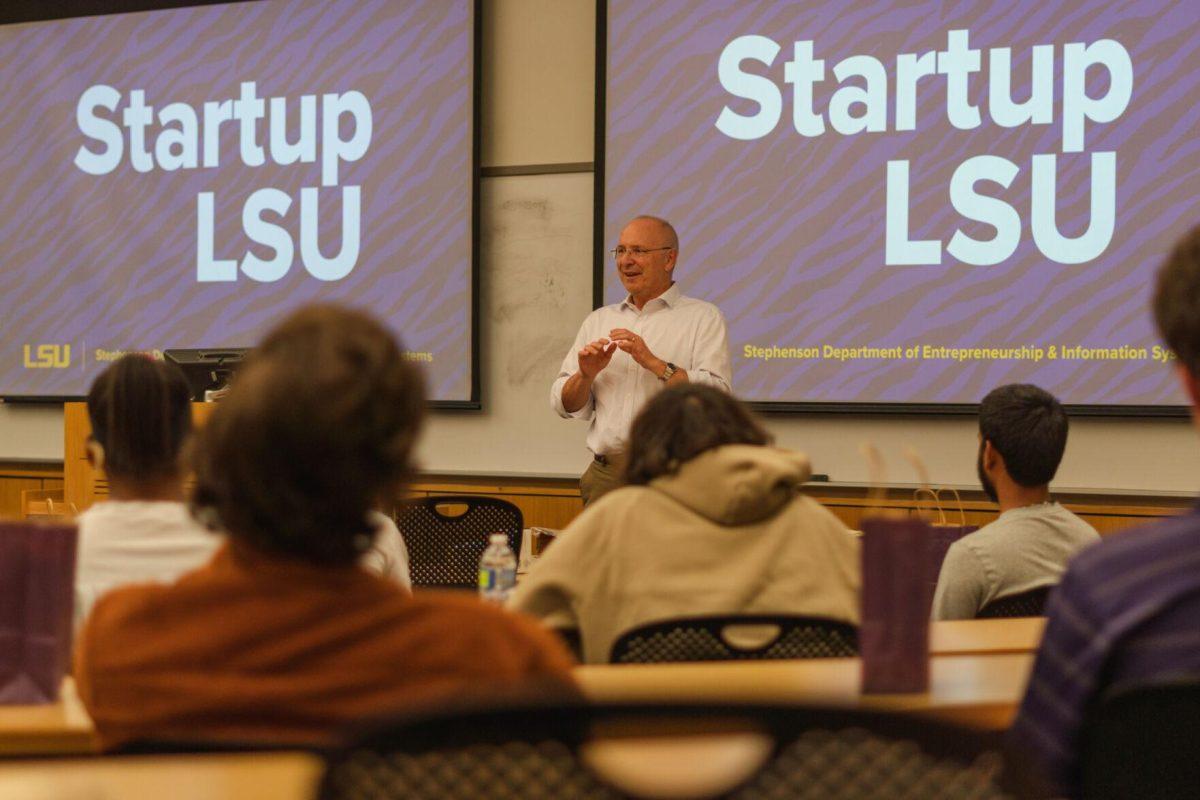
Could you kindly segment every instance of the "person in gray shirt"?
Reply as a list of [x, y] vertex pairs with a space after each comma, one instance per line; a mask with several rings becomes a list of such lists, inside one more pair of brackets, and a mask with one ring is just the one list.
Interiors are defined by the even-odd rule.
[[993, 389], [981, 402], [977, 469], [984, 492], [1001, 508], [998, 519], [952, 544], [943, 563], [934, 597], [932, 615], [935, 620], [974, 618], [991, 601], [1045, 586], [1056, 585], [1069, 560], [1077, 551], [1100, 540], [1094, 528], [1050, 498], [1049, 485], [1057, 470], [1067, 443], [1068, 421], [1062, 406], [1050, 393], [1030, 384], [1010, 384]]

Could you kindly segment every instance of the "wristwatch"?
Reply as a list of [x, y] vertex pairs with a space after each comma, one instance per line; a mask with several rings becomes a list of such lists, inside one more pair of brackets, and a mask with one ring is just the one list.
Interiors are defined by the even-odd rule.
[[666, 366], [661, 376], [658, 377], [660, 381], [666, 382], [678, 371], [678, 367], [671, 362], [667, 362]]

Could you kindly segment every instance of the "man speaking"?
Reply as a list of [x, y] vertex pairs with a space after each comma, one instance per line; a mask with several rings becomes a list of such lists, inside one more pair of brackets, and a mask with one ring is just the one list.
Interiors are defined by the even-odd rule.
[[596, 309], [585, 319], [551, 389], [551, 404], [561, 417], [590, 420], [587, 445], [594, 458], [579, 482], [584, 503], [588, 505], [620, 483], [625, 445], [633, 418], [653, 394], [668, 385], [690, 380], [730, 391], [731, 366], [725, 320], [715, 305], [682, 295], [673, 278], [679, 250], [678, 236], [670, 222], [653, 216], [638, 216], [625, 226], [613, 254], [627, 297], [619, 303]]

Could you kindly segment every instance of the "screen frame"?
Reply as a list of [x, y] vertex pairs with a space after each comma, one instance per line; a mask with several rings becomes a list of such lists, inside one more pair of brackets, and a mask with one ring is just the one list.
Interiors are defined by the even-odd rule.
[[[472, 25], [471, 111], [470, 222], [470, 306], [468, 317], [471, 326], [470, 349], [470, 397], [465, 400], [429, 400], [426, 405], [432, 409], [482, 411], [480, 349], [480, 238], [482, 54], [483, 0], [467, 0], [471, 3]], [[10, 0], [0, 7], [0, 26], [62, 19], [264, 1], [260, 0], [64, 0], [50, 5], [39, 0]], [[56, 404], [83, 400], [87, 395], [16, 395], [0, 393], [0, 404]]]
[[[606, 218], [605, 196], [606, 174], [605, 168], [608, 41], [607, 28], [609, 0], [596, 0], [595, 127], [593, 247], [593, 310], [604, 306], [604, 281], [608, 264], [604, 239]], [[746, 401], [754, 411], [771, 415], [875, 416], [914, 417], [957, 417], [978, 415], [980, 403], [926, 403], [779, 401]], [[1164, 419], [1189, 418], [1192, 407], [1185, 405], [1137, 405], [1063, 404], [1064, 409], [1072, 416], [1091, 417]]]

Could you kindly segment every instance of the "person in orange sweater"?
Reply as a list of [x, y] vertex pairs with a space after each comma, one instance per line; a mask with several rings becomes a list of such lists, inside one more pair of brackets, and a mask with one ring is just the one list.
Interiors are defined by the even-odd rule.
[[331, 743], [340, 727], [357, 718], [451, 697], [468, 688], [506, 685], [536, 678], [571, 687], [571, 657], [556, 638], [534, 621], [484, 604], [472, 596], [423, 591], [411, 596], [395, 583], [364, 571], [355, 564], [372, 543], [371, 510], [378, 499], [398, 496], [409, 478], [424, 405], [421, 376], [383, 326], [365, 314], [330, 305], [300, 310], [267, 335], [241, 371], [237, 384], [199, 434], [194, 459], [197, 482], [192, 508], [200, 520], [227, 533], [227, 541], [208, 564], [169, 585], [150, 584], [121, 588], [99, 599], [75, 646], [75, 673], [79, 693], [105, 750], [135, 741], [265, 742], [317, 746]]

